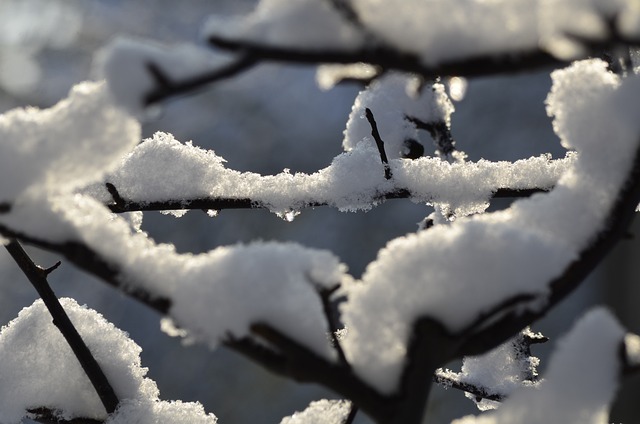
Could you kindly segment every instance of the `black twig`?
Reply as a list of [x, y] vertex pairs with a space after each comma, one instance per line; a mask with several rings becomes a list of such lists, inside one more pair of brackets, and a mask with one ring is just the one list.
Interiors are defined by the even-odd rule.
[[211, 71], [186, 79], [179, 81], [173, 81], [161, 70], [157, 64], [151, 63], [147, 65], [147, 68], [154, 78], [156, 87], [144, 97], [144, 103], [146, 106], [158, 103], [170, 97], [181, 95], [194, 91], [212, 83], [218, 81], [231, 77], [252, 67], [259, 61], [255, 58], [247, 55], [240, 55], [236, 60], [227, 65]]
[[333, 287], [329, 288], [320, 288], [319, 293], [321, 300], [324, 314], [326, 318], [330, 333], [330, 340], [338, 355], [340, 362], [345, 366], [350, 367], [349, 363], [343, 350], [338, 335], [340, 328], [338, 313], [335, 309], [331, 299], [332, 294], [336, 292], [340, 287], [339, 283]]
[[371, 133], [376, 143], [384, 168], [385, 174], [385, 178], [388, 180], [392, 178], [392, 174], [389, 165], [387, 156], [385, 151], [384, 144], [379, 133], [375, 119], [372, 112], [369, 108], [366, 108], [365, 111], [367, 119], [371, 127], [372, 131]]
[[[266, 203], [246, 198], [193, 198], [189, 199], [173, 199], [162, 201], [147, 202], [143, 200], [127, 200], [125, 204], [110, 203], [106, 206], [114, 213], [120, 213], [136, 211], [154, 211], [188, 209], [211, 210], [244, 209], [268, 209], [269, 207]], [[541, 187], [526, 189], [497, 188], [492, 197], [497, 198], [516, 198], [529, 197], [533, 194], [550, 191], [553, 187]], [[405, 189], [395, 189], [386, 193], [381, 193], [371, 201], [372, 207], [386, 200], [409, 198], [414, 194]], [[313, 201], [301, 204], [297, 204], [291, 208], [296, 210], [311, 207], [329, 206], [329, 203], [322, 201]]]
[[450, 130], [445, 121], [426, 122], [415, 117], [405, 115], [405, 119], [412, 123], [419, 129], [427, 131], [431, 136], [438, 151], [447, 158], [450, 158], [452, 153], [456, 150], [455, 145], [455, 141]]
[[16, 240], [11, 240], [5, 247], [39, 294], [53, 318], [53, 323], [63, 335], [95, 389], [108, 414], [113, 413], [118, 405], [119, 401], [111, 385], [97, 362], [79, 334], [47, 282], [47, 275], [60, 264], [56, 264], [52, 268], [44, 269], [36, 265]]

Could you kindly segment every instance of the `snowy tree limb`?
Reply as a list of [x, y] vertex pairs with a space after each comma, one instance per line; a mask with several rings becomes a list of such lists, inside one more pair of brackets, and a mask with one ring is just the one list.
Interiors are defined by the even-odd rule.
[[[175, 199], [160, 201], [151, 201], [127, 199], [119, 197], [118, 201], [114, 200], [106, 205], [112, 212], [117, 213], [140, 211], [187, 210], [215, 210], [240, 209], [270, 209], [265, 203], [247, 198], [195, 198]], [[525, 198], [537, 193], [542, 193], [550, 190], [554, 187], [541, 187], [539, 188], [518, 189], [506, 188], [497, 188], [492, 197], [497, 198]], [[387, 200], [411, 198], [413, 195], [406, 188], [386, 193], [382, 193], [372, 201], [372, 207]], [[299, 205], [295, 205], [295, 209], [329, 206], [328, 202], [313, 201]], [[111, 187], [116, 188], [112, 184], [108, 183]]]

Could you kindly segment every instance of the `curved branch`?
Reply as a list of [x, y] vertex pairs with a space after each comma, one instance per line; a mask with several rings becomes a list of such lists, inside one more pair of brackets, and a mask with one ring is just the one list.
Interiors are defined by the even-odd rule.
[[459, 347], [456, 357], [478, 354], [486, 351], [505, 341], [515, 333], [543, 316], [557, 304], [580, 285], [584, 280], [611, 250], [619, 240], [624, 239], [635, 214], [635, 210], [640, 200], [640, 148], [636, 153], [632, 167], [628, 177], [619, 194], [618, 199], [612, 208], [602, 230], [594, 236], [593, 242], [582, 250], [578, 258], [567, 267], [564, 272], [549, 284], [549, 295], [544, 306], [532, 309], [518, 307], [525, 306], [531, 302], [532, 298], [519, 296], [507, 301], [492, 313], [480, 318], [457, 336], [465, 341]]

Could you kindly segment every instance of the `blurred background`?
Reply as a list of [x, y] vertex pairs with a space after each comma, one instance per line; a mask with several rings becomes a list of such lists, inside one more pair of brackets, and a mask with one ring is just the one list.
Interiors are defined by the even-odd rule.
[[[228, 161], [228, 168], [274, 175], [287, 167], [293, 172], [312, 172], [328, 165], [341, 150], [342, 132], [359, 87], [351, 85], [321, 92], [315, 84], [315, 68], [267, 64], [196, 94], [175, 99], [164, 105], [160, 117], [144, 124], [144, 138], [159, 130], [173, 133], [178, 140], [214, 150]], [[49, 107], [65, 96], [72, 84], [93, 78], [92, 61], [94, 53], [116, 36], [143, 37], [170, 43], [199, 42], [199, 30], [207, 15], [247, 13], [255, 2], [247, 0], [0, 0], [0, 113], [19, 106]], [[282, 417], [305, 408], [311, 400], [337, 396], [316, 385], [302, 385], [271, 375], [254, 364], [222, 348], [212, 351], [202, 346], [182, 346], [180, 340], [169, 337], [159, 330], [159, 316], [64, 262], [50, 279], [59, 296], [70, 296], [103, 314], [106, 318], [125, 331], [143, 348], [142, 360], [160, 389], [162, 399], [198, 400], [223, 423], [278, 423]], [[143, 227], [157, 242], [172, 242], [180, 252], [203, 252], [218, 246], [259, 239], [300, 242], [304, 245], [332, 250], [357, 278], [388, 240], [416, 230], [418, 222], [433, 210], [426, 206], [396, 199], [365, 213], [342, 213], [330, 208], [305, 209], [293, 222], [287, 222], [264, 210], [224, 210], [215, 219], [195, 210], [179, 219], [158, 213], [145, 213]], [[545, 112], [544, 101], [550, 85], [548, 72], [507, 77], [470, 80], [464, 99], [456, 103], [452, 129], [458, 148], [468, 154], [470, 159], [513, 160], [549, 152], [556, 158], [564, 155]], [[542, 358], [541, 371], [556, 339], [592, 304], [608, 304], [628, 329], [640, 333], [640, 316], [637, 312], [637, 241], [631, 238], [622, 242], [579, 290], [533, 328], [553, 339], [533, 352]], [[6, 253], [0, 252], [0, 325], [4, 325], [35, 300], [37, 295]], [[439, 423], [479, 411], [461, 392], [436, 388], [429, 405], [430, 422]], [[640, 380], [626, 380], [610, 418], [612, 422], [635, 422], [640, 416], [632, 395], [640, 389]], [[34, 259], [47, 266], [59, 258], [31, 248]], [[493, 201], [492, 208], [508, 207], [508, 201]], [[459, 370], [459, 364], [450, 364], [451, 369]]]

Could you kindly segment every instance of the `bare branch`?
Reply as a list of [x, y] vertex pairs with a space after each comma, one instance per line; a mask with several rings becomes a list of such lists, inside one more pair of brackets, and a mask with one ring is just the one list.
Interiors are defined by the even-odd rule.
[[148, 64], [147, 68], [154, 78], [156, 83], [156, 87], [144, 97], [144, 105], [150, 105], [158, 103], [168, 98], [189, 93], [202, 88], [204, 86], [236, 75], [252, 67], [257, 63], [257, 59], [246, 55], [240, 55], [237, 59], [228, 65], [203, 74], [199, 75], [179, 81], [173, 81], [165, 74], [159, 66], [153, 63]]

